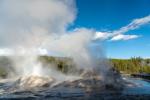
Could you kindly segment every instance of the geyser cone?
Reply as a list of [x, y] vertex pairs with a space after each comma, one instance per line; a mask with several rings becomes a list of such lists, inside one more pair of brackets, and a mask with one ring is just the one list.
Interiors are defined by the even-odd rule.
[[18, 80], [19, 84], [19, 86], [25, 88], [26, 89], [30, 88], [41, 87], [49, 86], [56, 80], [54, 78], [50, 77], [39, 76], [35, 75], [30, 75], [32, 76], [26, 76], [22, 77]]

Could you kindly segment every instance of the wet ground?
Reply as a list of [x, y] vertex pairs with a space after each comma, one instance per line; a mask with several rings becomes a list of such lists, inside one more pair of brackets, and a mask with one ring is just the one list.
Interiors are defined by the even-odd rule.
[[125, 85], [120, 89], [113, 88], [113, 87], [102, 84], [100, 80], [82, 80], [82, 79], [74, 81], [68, 82], [68, 81], [60, 83], [52, 87], [45, 86], [41, 88], [42, 87], [30, 89], [23, 90], [25, 89], [20, 88], [12, 81], [5, 81], [0, 83], [0, 100], [150, 100], [150, 82], [147, 80], [140, 79], [136, 78], [132, 78], [124, 77], [123, 80], [125, 81]]

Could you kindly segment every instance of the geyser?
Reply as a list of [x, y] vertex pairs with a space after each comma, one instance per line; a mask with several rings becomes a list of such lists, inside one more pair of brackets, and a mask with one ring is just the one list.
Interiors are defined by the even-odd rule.
[[[11, 57], [14, 64], [14, 68], [16, 73], [16, 77], [19, 77], [20, 82], [20, 86], [27, 86], [32, 87], [37, 86], [41, 86], [49, 82], [51, 83], [54, 80], [58, 82], [62, 82], [71, 79], [76, 79], [77, 77], [90, 76], [95, 75], [92, 73], [97, 73], [96, 75], [101, 77], [101, 79], [107, 83], [116, 82], [110, 69], [103, 53], [102, 46], [92, 39], [94, 39], [95, 32], [93, 29], [81, 28], [77, 28], [68, 31], [68, 26], [73, 23], [76, 13], [76, 6], [74, 0], [2, 0], [0, 3], [0, 43], [1, 51], [6, 50], [3, 55], [7, 54]], [[54, 68], [49, 68], [43, 65], [37, 60], [39, 55], [57, 56], [66, 57], [72, 58], [77, 68], [84, 70], [85, 74], [82, 74], [77, 76], [73, 76], [74, 71], [70, 76], [69, 74], [65, 75]], [[56, 66], [52, 64], [51, 66]]]

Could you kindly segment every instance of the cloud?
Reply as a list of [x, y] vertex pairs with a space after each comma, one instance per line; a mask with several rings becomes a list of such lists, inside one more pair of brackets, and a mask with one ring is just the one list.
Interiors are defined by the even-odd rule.
[[115, 36], [110, 39], [112, 41], [125, 40], [129, 40], [134, 39], [140, 37], [137, 35], [129, 35], [119, 34]]
[[124, 35], [125, 33], [131, 30], [134, 30], [141, 27], [142, 26], [150, 23], [150, 15], [147, 16], [142, 18], [134, 19], [132, 22], [125, 26], [120, 28], [120, 29], [109, 32], [96, 32], [94, 39], [98, 39], [105, 40], [109, 39], [113, 41], [124, 40], [128, 40], [135, 39], [141, 37], [138, 35]]
[[143, 25], [145, 25], [149, 23], [150, 23], [150, 15], [147, 16], [142, 18], [135, 19], [130, 23], [126, 26], [123, 27], [118, 30], [114, 31], [114, 33], [118, 34], [123, 33], [125, 33], [131, 30], [133, 30], [139, 28]]
[[96, 32], [95, 36], [93, 38], [94, 40], [98, 39], [105, 40], [112, 36], [112, 33], [106, 32], [102, 32], [98, 31], [100, 32]]

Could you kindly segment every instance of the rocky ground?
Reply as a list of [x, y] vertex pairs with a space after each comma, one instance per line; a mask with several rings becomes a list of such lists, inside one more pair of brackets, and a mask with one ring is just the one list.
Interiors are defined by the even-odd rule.
[[66, 80], [59, 82], [54, 78], [52, 77], [34, 76], [28, 76], [20, 77], [16, 79], [7, 80], [2, 82], [0, 82], [0, 100], [51, 100], [100, 100], [150, 100], [150, 95], [148, 94], [124, 94], [123, 92], [126, 86], [134, 87], [139, 86], [127, 81], [123, 81], [120, 76], [117, 75], [119, 74], [109, 74], [114, 76], [110, 77], [109, 77], [104, 80], [102, 79], [104, 78], [92, 72], [84, 72], [81, 78], [76, 79], [72, 80]]

